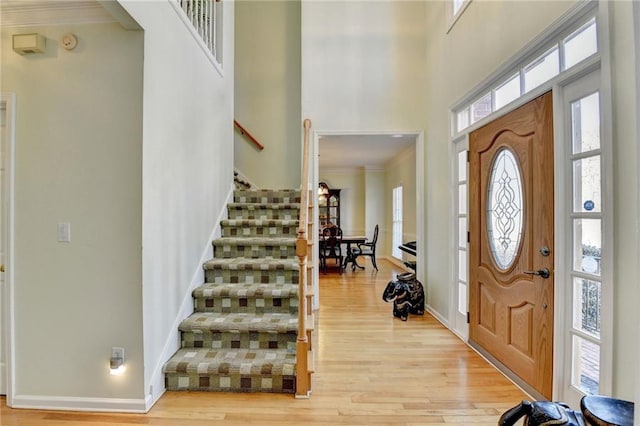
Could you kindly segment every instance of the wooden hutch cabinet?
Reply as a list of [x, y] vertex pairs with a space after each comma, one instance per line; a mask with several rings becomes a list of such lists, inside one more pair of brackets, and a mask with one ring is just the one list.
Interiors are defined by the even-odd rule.
[[325, 183], [321, 182], [319, 186], [318, 196], [320, 229], [324, 228], [329, 222], [338, 227], [340, 227], [340, 189], [330, 189]]

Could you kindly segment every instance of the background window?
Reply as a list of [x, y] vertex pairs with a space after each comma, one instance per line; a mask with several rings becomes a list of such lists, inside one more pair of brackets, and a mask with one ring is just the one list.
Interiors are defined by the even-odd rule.
[[402, 259], [402, 253], [399, 247], [402, 243], [403, 239], [403, 197], [402, 186], [394, 187], [392, 195], [393, 199], [392, 206], [393, 204], [392, 244], [392, 256], [399, 259]]

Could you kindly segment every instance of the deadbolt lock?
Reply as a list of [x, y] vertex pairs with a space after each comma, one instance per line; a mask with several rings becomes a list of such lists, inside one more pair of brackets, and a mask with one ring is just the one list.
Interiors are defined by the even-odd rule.
[[545, 246], [542, 246], [539, 251], [541, 255], [546, 257], [549, 256], [551, 251], [550, 251], [549, 247]]

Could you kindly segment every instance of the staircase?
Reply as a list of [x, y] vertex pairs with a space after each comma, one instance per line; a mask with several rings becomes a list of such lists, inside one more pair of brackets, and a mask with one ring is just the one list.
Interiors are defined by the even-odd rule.
[[300, 207], [300, 191], [288, 190], [238, 190], [234, 191], [234, 202], [228, 205], [228, 219], [221, 222], [222, 237], [213, 242], [214, 258], [204, 263], [205, 283], [193, 291], [194, 313], [180, 324], [181, 348], [164, 366], [166, 390], [296, 393], [296, 348], [298, 332], [298, 298], [299, 268], [296, 253], [296, 240]]

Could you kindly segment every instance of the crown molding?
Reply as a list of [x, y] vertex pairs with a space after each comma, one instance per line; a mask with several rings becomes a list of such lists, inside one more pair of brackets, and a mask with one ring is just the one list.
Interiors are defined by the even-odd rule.
[[99, 2], [82, 0], [70, 1], [50, 1], [1, 0], [0, 5], [0, 23], [3, 28], [15, 27], [47, 26], [73, 24], [83, 24], [112, 23], [117, 21]]

